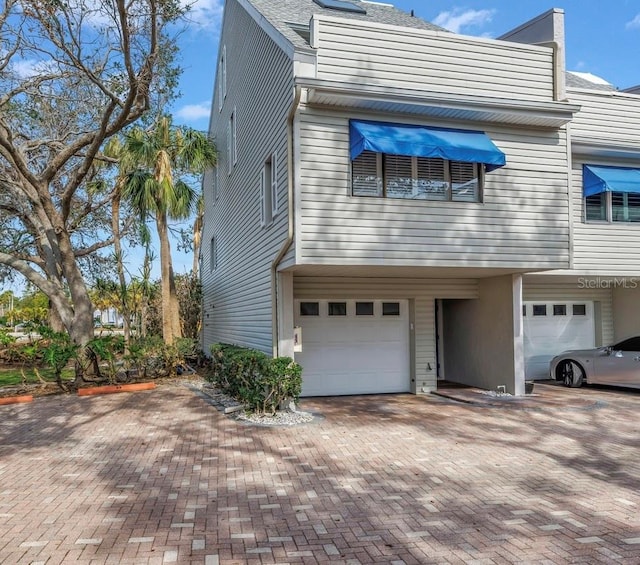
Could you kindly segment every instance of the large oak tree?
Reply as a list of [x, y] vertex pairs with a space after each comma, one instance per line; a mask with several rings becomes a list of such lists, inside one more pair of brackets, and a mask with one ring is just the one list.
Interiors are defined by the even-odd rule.
[[84, 345], [93, 337], [93, 308], [82, 269], [92, 263], [98, 250], [112, 243], [110, 225], [112, 192], [98, 190], [92, 181], [106, 141], [148, 113], [153, 96], [166, 94], [174, 88], [177, 72], [173, 64], [175, 38], [170, 37], [174, 23], [183, 15], [176, 0], [4, 0], [0, 8], [0, 277], [17, 272], [44, 292], [75, 344]]

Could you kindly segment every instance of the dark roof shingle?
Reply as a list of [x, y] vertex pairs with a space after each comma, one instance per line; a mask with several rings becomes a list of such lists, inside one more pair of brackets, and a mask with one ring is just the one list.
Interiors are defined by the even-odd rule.
[[248, 0], [268, 21], [292, 43], [298, 47], [308, 46], [301, 36], [294, 32], [288, 24], [296, 24], [300, 26], [308, 26], [311, 17], [315, 14], [321, 14], [330, 15], [342, 18], [427, 30], [448, 32], [449, 31], [403, 11], [388, 4], [362, 2], [358, 0], [348, 0], [365, 9], [367, 14], [354, 13], [323, 8], [311, 0]]

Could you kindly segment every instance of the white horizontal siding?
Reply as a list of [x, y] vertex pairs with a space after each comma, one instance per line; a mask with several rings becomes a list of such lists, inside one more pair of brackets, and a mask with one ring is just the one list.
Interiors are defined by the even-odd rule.
[[[584, 206], [582, 172], [582, 164], [608, 165], [640, 168], [640, 160], [617, 160], [594, 157], [574, 156], [571, 180], [573, 216], [573, 268], [578, 271], [585, 271], [607, 275], [640, 275], [640, 224], [616, 222], [606, 223], [584, 221]], [[611, 142], [612, 146], [625, 145], [640, 147], [640, 96], [622, 93], [596, 92], [589, 93], [569, 91], [571, 101], [581, 105], [581, 109], [576, 116], [571, 126], [572, 135], [582, 140], [591, 140], [596, 144]]]
[[591, 139], [595, 142], [599, 140], [610, 140], [616, 144], [632, 143], [638, 145], [640, 138], [640, 95], [616, 92], [600, 91], [584, 92], [568, 89], [568, 96], [571, 103], [580, 105], [581, 109], [574, 117], [571, 125], [572, 135], [582, 138]]
[[548, 281], [540, 281], [540, 275], [533, 282], [524, 277], [523, 292], [523, 301], [550, 301], [554, 300], [565, 301], [592, 301], [600, 303], [601, 313], [601, 327], [595, 330], [601, 332], [601, 343], [606, 344], [612, 343], [614, 338], [613, 328], [614, 322], [613, 318], [612, 291], [608, 288], [589, 288], [580, 282], [578, 277], [573, 281], [557, 281], [553, 275], [548, 275]]
[[455, 34], [378, 25], [352, 21], [344, 21], [316, 17], [317, 78], [349, 82], [423, 89], [433, 92], [492, 96], [514, 100], [553, 100], [553, 49], [545, 47], [539, 47], [461, 36]]
[[435, 389], [437, 379], [436, 362], [435, 300], [439, 298], [468, 299], [478, 297], [478, 284], [476, 279], [409, 279], [372, 277], [308, 277], [294, 276], [294, 298], [299, 299], [385, 299], [413, 299], [415, 311], [414, 333], [415, 347], [413, 354], [415, 362], [415, 391], [420, 392], [422, 388]]
[[[214, 102], [211, 132], [217, 143], [219, 153], [218, 198], [214, 202], [212, 189], [205, 192], [206, 215], [203, 236], [202, 284], [203, 288], [203, 345], [206, 352], [212, 343], [220, 342], [233, 343], [272, 352], [271, 264], [287, 237], [287, 117], [292, 98], [293, 65], [289, 59], [234, 0], [226, 3], [221, 45], [226, 45], [227, 65], [227, 97], [220, 112], [217, 97]], [[260, 227], [260, 176], [265, 162], [273, 152], [277, 152], [279, 212], [270, 227]], [[235, 107], [238, 163], [231, 167], [228, 158], [226, 130], [229, 118]], [[209, 249], [211, 237], [217, 237], [218, 269], [211, 270]]]
[[[299, 224], [298, 263], [372, 264], [442, 266], [486, 266], [524, 268], [564, 268], [568, 266], [569, 242], [568, 172], [565, 132], [527, 131], [493, 127], [486, 132], [507, 156], [507, 166], [486, 174], [483, 203], [443, 202], [357, 197], [350, 197], [350, 175], [348, 119], [344, 114], [323, 112], [308, 108], [301, 114], [300, 139]], [[358, 116], [372, 120], [378, 116]]]

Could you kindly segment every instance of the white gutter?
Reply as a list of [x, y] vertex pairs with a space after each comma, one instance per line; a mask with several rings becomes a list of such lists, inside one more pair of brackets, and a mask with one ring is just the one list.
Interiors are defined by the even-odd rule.
[[278, 307], [277, 267], [280, 263], [289, 249], [294, 239], [295, 232], [294, 203], [295, 184], [294, 173], [294, 123], [295, 115], [300, 104], [301, 92], [301, 87], [297, 85], [294, 88], [294, 98], [287, 119], [287, 181], [288, 197], [288, 234], [286, 239], [271, 266], [272, 292], [272, 339], [273, 357], [279, 357]]

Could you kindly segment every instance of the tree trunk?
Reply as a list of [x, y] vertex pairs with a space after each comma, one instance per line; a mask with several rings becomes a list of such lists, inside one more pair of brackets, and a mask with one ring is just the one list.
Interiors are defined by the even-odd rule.
[[166, 216], [158, 212], [156, 221], [160, 245], [161, 277], [162, 317], [162, 328], [163, 338], [166, 344], [173, 344], [176, 338], [181, 337], [178, 302], [175, 287], [175, 282], [173, 274], [172, 263]]
[[48, 319], [49, 325], [52, 330], [57, 333], [61, 333], [65, 331], [65, 328], [61, 317], [50, 298], [48, 301]]
[[119, 188], [112, 202], [112, 218], [111, 218], [114, 243], [114, 250], [116, 261], [119, 283], [118, 298], [123, 320], [123, 325], [125, 350], [127, 354], [131, 338], [131, 330], [130, 326], [131, 320], [131, 315], [127, 298], [127, 286], [124, 271], [119, 222], [120, 214], [120, 190]]

